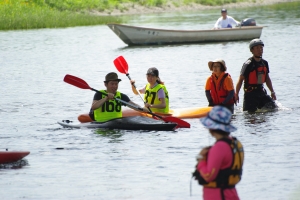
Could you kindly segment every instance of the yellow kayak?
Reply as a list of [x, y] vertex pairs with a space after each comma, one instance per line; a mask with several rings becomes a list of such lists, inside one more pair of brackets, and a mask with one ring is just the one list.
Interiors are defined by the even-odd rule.
[[[163, 116], [169, 116], [176, 117], [181, 119], [194, 118], [200, 118], [206, 116], [208, 112], [213, 108], [211, 107], [191, 107], [187, 108], [171, 109], [170, 110], [169, 114], [155, 113], [155, 114]], [[152, 118], [152, 115], [150, 114], [137, 111], [130, 109], [124, 109], [122, 112], [123, 117], [138, 116], [146, 116]], [[82, 114], [78, 116], [78, 119], [81, 123], [90, 122], [92, 121], [88, 114]]]

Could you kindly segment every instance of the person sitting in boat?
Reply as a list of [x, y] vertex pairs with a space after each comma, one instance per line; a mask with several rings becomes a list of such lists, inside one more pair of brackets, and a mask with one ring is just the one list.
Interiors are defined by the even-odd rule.
[[104, 122], [113, 119], [122, 117], [122, 106], [123, 104], [114, 98], [118, 98], [135, 106], [140, 107], [140, 106], [131, 101], [128, 96], [118, 91], [118, 85], [121, 80], [115, 72], [111, 72], [106, 75], [104, 83], [106, 90], [100, 90], [101, 93], [96, 92], [94, 96], [91, 108], [89, 115], [93, 121]]
[[221, 14], [223, 16], [219, 18], [216, 22], [214, 26], [214, 29], [227, 28], [231, 28], [235, 26], [240, 26], [240, 22], [239, 22], [232, 17], [227, 15], [227, 10], [223, 8], [222, 10], [221, 8]]
[[208, 62], [208, 66], [211, 71], [212, 71], [212, 75], [208, 77], [206, 82], [205, 89], [205, 93], [210, 106], [221, 105], [227, 107], [232, 113], [234, 112], [235, 94], [233, 82], [231, 78], [230, 74], [224, 72], [228, 69], [227, 68], [224, 60], [220, 59], [216, 59], [216, 60]]
[[153, 67], [154, 68], [149, 68], [146, 74], [148, 83], [144, 88], [137, 90], [134, 86], [135, 81], [131, 79], [132, 89], [133, 91], [136, 95], [140, 93], [145, 94], [144, 97], [145, 107], [149, 109], [150, 112], [160, 113], [164, 114], [168, 114], [169, 112], [169, 99], [168, 92], [164, 84], [160, 79], [159, 76], [159, 72], [157, 68]]

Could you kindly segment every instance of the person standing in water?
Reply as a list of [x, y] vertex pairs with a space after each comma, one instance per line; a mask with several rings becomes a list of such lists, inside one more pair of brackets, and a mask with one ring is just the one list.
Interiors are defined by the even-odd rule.
[[224, 72], [228, 69], [227, 68], [224, 60], [220, 59], [216, 59], [216, 60], [208, 62], [208, 66], [211, 71], [212, 71], [212, 75], [208, 77], [206, 82], [205, 89], [205, 93], [210, 106], [221, 105], [226, 107], [233, 113], [234, 111], [235, 95], [233, 82], [230, 75], [229, 74]]
[[[254, 112], [258, 109], [264, 107], [268, 109], [274, 109], [278, 106], [275, 104], [276, 96], [269, 73], [269, 66], [267, 61], [262, 58], [263, 51], [264, 45], [263, 41], [260, 39], [254, 39], [249, 43], [249, 47], [251, 54], [252, 52], [252, 57], [248, 58], [246, 62], [244, 63], [240, 73], [239, 79], [236, 85], [236, 101], [239, 102], [239, 94], [241, 87], [244, 81], [244, 94], [243, 111]], [[263, 86], [265, 82], [270, 91], [271, 98], [267, 93]]]

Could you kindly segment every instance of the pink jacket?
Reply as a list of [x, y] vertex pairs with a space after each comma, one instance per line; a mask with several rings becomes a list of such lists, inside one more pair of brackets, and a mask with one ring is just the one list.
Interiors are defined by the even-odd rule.
[[[227, 143], [223, 141], [219, 141], [212, 146], [208, 152], [207, 161], [203, 160], [198, 163], [197, 168], [203, 178], [208, 182], [209, 182], [215, 179], [220, 169], [222, 169], [230, 167], [233, 158], [232, 153], [232, 151], [230, 147]], [[219, 188], [213, 188], [203, 187], [203, 199], [206, 200], [222, 200], [221, 193], [221, 189]], [[225, 200], [239, 200], [239, 198], [237, 192], [235, 188], [231, 188], [233, 189], [225, 189], [224, 192]]]

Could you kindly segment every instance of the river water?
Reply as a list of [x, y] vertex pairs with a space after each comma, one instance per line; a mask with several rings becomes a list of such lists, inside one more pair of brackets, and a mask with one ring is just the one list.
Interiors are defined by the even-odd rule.
[[[191, 129], [179, 129], [173, 132], [150, 132], [115, 130], [65, 129], [59, 126], [56, 122], [65, 119], [76, 121], [79, 114], [88, 112], [94, 92], [77, 88], [63, 82], [64, 76], [69, 73], [85, 80], [93, 88], [102, 89], [104, 77], [108, 72], [116, 71], [112, 61], [120, 55], [124, 56], [129, 65], [129, 72], [138, 87], [142, 87], [146, 82], [145, 72], [150, 67], [157, 67], [169, 91], [171, 108], [198, 107], [206, 107], [207, 103], [204, 93], [205, 80], [210, 74], [206, 62], [218, 58], [223, 58], [226, 62], [228, 70], [236, 84], [242, 64], [251, 54], [248, 48], [249, 41], [184, 45], [153, 46], [147, 47], [128, 47], [105, 25], [97, 26], [0, 32], [0, 81], [1, 85], [0, 124], [1, 128], [0, 143], [0, 150], [31, 151], [27, 157], [28, 165], [18, 169], [0, 169], [0, 197], [5, 200], [16, 199], [202, 199], [202, 188], [192, 180], [192, 196], [190, 196], [190, 177], [196, 163], [195, 157], [201, 148], [214, 142], [205, 128], [200, 124], [199, 119], [186, 119], [191, 125]], [[240, 139], [245, 148], [245, 160], [243, 177], [237, 188], [240, 198], [244, 200], [263, 199], [299, 199], [300, 183], [300, 125], [299, 80], [300, 8], [298, 3], [291, 7], [282, 4], [281, 9], [270, 7], [229, 9], [228, 14], [239, 20], [249, 17], [255, 18], [258, 25], [265, 26], [261, 38], [265, 44], [263, 57], [269, 62], [271, 76], [278, 100], [279, 111], [275, 112], [250, 115], [242, 112], [242, 102], [237, 105], [232, 122], [239, 130], [232, 134]], [[219, 10], [207, 10], [198, 12], [139, 15], [123, 17], [127, 24], [161, 28], [184, 29], [210, 29], [219, 16]], [[133, 95], [128, 79], [124, 74], [118, 74], [122, 80], [118, 89], [129, 96], [132, 100], [142, 105], [140, 98]]]

